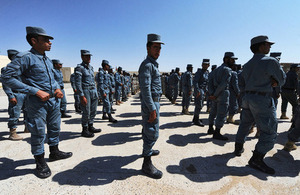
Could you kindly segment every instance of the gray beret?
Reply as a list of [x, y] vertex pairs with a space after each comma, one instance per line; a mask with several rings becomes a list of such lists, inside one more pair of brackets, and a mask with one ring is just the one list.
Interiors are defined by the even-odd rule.
[[92, 55], [89, 50], [81, 50], [81, 55], [88, 55], [92, 56]]
[[60, 62], [61, 61], [57, 59], [53, 59], [52, 62], [54, 64], [64, 64]]
[[201, 63], [208, 64], [210, 63], [210, 59], [203, 59], [203, 62]]
[[234, 56], [234, 53], [232, 52], [225, 52], [224, 57], [229, 57], [229, 58], [237, 60], [238, 58]]
[[10, 55], [15, 55], [19, 53], [19, 51], [13, 49], [9, 49], [8, 51], [7, 49], [7, 54]]
[[274, 42], [270, 42], [267, 36], [263, 35], [259, 35], [261, 36], [257, 36], [251, 39], [251, 46], [259, 43], [267, 42], [271, 44], [271, 45], [275, 43]]
[[148, 34], [147, 37], [147, 42], [150, 42], [163, 44], [165, 43], [161, 42], [161, 38], [160, 35], [154, 34]]
[[105, 60], [102, 60], [102, 64], [106, 64], [109, 65], [109, 61]]
[[26, 28], [27, 36], [28, 34], [32, 34], [48, 37], [50, 39], [54, 39], [52, 36], [48, 35], [44, 29], [39, 27], [35, 27], [27, 26]]

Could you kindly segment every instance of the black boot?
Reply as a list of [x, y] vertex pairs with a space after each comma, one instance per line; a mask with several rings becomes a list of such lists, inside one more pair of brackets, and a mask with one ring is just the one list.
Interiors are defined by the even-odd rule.
[[211, 135], [212, 134], [214, 133], [214, 129], [212, 124], [210, 124], [209, 127], [207, 134]]
[[44, 158], [44, 153], [40, 155], [36, 155], [34, 156], [36, 164], [36, 173], [37, 177], [42, 178], [46, 178], [50, 176], [51, 176], [51, 171], [46, 162]]
[[[158, 150], [153, 150], [151, 156], [156, 156], [160, 154], [160, 151]], [[143, 155], [141, 156], [145, 157], [147, 156]]]
[[215, 132], [213, 134], [213, 139], [221, 140], [225, 141], [228, 140], [228, 137], [226, 137], [220, 134], [220, 129], [218, 128], [216, 128]]
[[61, 118], [70, 118], [71, 116], [72, 115], [68, 115], [64, 112], [66, 111], [61, 111]]
[[76, 113], [81, 113], [82, 111], [80, 108], [80, 106], [75, 106], [75, 109]]
[[144, 158], [144, 159], [142, 167], [142, 171], [147, 175], [152, 178], [156, 179], [160, 179], [162, 176], [162, 172], [155, 167], [152, 163], [151, 158], [151, 156], [147, 156], [145, 157]]
[[111, 114], [115, 114], [115, 112], [116, 110], [111, 107]]
[[93, 127], [93, 124], [89, 124], [88, 127], [88, 131], [92, 133], [98, 133], [102, 131], [101, 129], [97, 129]]
[[244, 152], [243, 143], [237, 143], [236, 141], [235, 145], [235, 149], [234, 154], [237, 156], [242, 156], [240, 155]]
[[199, 126], [204, 127], [205, 125], [201, 122], [203, 121], [199, 120], [199, 115], [198, 117], [194, 115], [193, 122], [193, 124]]
[[117, 120], [113, 118], [111, 114], [108, 114], [109, 120], [109, 122], [115, 123], [119, 122]]
[[107, 117], [107, 113], [105, 112], [103, 112], [103, 114], [102, 119], [105, 120], [109, 119], [109, 117]]
[[72, 152], [63, 152], [58, 149], [58, 145], [54, 145], [56, 146], [50, 146], [49, 149], [50, 147], [50, 152], [49, 159], [50, 161], [54, 161], [68, 158], [72, 156]]
[[94, 137], [94, 133], [93, 133], [89, 131], [88, 132], [88, 127], [83, 127], [83, 129], [81, 135], [82, 137], [86, 137], [89, 138]]
[[261, 171], [265, 173], [273, 175], [274, 173], [275, 175], [275, 170], [272, 168], [268, 166], [264, 163], [263, 159], [265, 155], [265, 154], [260, 153], [256, 151], [253, 151], [253, 155], [249, 161], [249, 163], [248, 161], [249, 166], [253, 168]]

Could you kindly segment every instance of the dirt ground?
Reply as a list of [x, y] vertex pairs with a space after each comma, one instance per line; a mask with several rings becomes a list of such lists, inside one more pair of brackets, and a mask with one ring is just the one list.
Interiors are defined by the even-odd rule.
[[[164, 96], [161, 101], [160, 136], [154, 148], [160, 150], [160, 155], [152, 158], [153, 164], [163, 172], [163, 179], [155, 180], [146, 176], [141, 172], [142, 160], [141, 156], [142, 148], [140, 103], [138, 95], [130, 97], [128, 101], [120, 106], [113, 105], [117, 110], [114, 116], [119, 122], [114, 124], [102, 120], [102, 106], [98, 106], [98, 112], [94, 126], [103, 129], [101, 133], [95, 134], [95, 138], [85, 138], [80, 136], [81, 130], [81, 115], [74, 112], [72, 89], [69, 84], [65, 84], [68, 103], [67, 109], [72, 118], [62, 119], [61, 126], [61, 132], [59, 148], [63, 151], [73, 151], [73, 156], [68, 159], [48, 163], [52, 173], [51, 177], [44, 179], [39, 179], [34, 175], [35, 163], [31, 153], [30, 140], [30, 134], [23, 133], [24, 127], [21, 116], [18, 128], [18, 132], [25, 138], [21, 141], [8, 141], [7, 114], [8, 101], [6, 96], [1, 93], [0, 100], [0, 182], [1, 194], [150, 194], [299, 194], [300, 149], [288, 153], [282, 150], [284, 144], [287, 140], [287, 132], [290, 126], [290, 120], [279, 120], [277, 141], [273, 149], [266, 155], [265, 162], [276, 170], [276, 174], [271, 176], [255, 170], [247, 166], [248, 161], [252, 155], [257, 140], [252, 132], [245, 143], [245, 151], [240, 158], [233, 155], [235, 135], [239, 125], [226, 124], [221, 131], [229, 137], [228, 142], [213, 140], [211, 135], [206, 134], [208, 127], [208, 113], [202, 112], [200, 116], [206, 127], [192, 126], [192, 115], [181, 115], [181, 96], [177, 101], [178, 105], [172, 105]], [[45, 156], [48, 161], [49, 148], [45, 143]], [[288, 109], [288, 116], [291, 116], [291, 105]], [[193, 102], [189, 110], [193, 112], [194, 108]], [[279, 101], [278, 117], [279, 117], [281, 101]], [[239, 113], [234, 118], [239, 120]]]

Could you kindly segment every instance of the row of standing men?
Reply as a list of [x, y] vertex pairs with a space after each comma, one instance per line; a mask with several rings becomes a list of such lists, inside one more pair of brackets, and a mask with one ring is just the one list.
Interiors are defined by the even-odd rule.
[[[34, 156], [36, 164], [36, 175], [41, 178], [46, 178], [51, 175], [51, 171], [45, 160], [44, 144], [46, 136], [50, 151], [49, 157], [49, 161], [54, 161], [68, 158], [72, 156], [72, 152], [64, 152], [58, 149], [61, 117], [68, 118], [72, 116], [66, 114], [66, 103], [62, 71], [61, 73], [62, 63], [58, 60], [50, 60], [46, 55], [46, 51], [51, 51], [53, 37], [47, 34], [43, 28], [27, 26], [26, 29], [26, 37], [27, 41], [32, 47], [30, 51], [20, 52], [13, 50], [8, 50], [8, 56], [11, 61], [8, 65], [1, 70], [1, 81], [9, 99], [9, 120], [8, 125], [10, 129], [10, 134], [9, 138], [12, 140], [20, 140], [23, 138], [16, 133], [16, 129], [22, 107], [24, 112], [25, 131], [31, 133], [31, 151]], [[100, 93], [103, 104], [103, 119], [107, 120], [114, 123], [118, 121], [111, 116], [112, 105], [110, 97], [112, 81], [108, 75], [109, 63], [107, 60], [103, 60], [102, 67], [97, 75], [98, 92], [96, 86], [93, 68], [90, 64], [92, 54], [87, 50], [81, 50], [81, 55], [82, 63], [78, 64], [72, 77], [72, 85], [75, 93], [74, 97], [81, 103], [79, 107], [76, 101], [75, 107], [77, 112], [82, 112], [82, 117], [81, 121], [82, 127], [82, 131], [81, 135], [84, 137], [93, 137], [95, 133], [101, 132], [101, 130], [94, 127], [94, 120], [98, 103], [98, 97]], [[119, 72], [115, 74], [116, 82], [116, 86], [120, 85], [124, 88], [123, 93], [116, 87], [116, 95], [117, 105], [122, 103], [120, 95], [125, 102], [130, 91], [127, 83], [122, 81], [118, 83], [120, 76]], [[123, 70], [119, 67], [119, 71]], [[128, 82], [130, 77], [127, 77]]]
[[[243, 146], [247, 135], [253, 131], [254, 124], [258, 127], [256, 137], [260, 138], [252, 157], [249, 162], [250, 166], [270, 174], [274, 174], [275, 170], [266, 165], [262, 160], [264, 156], [273, 146], [276, 139], [277, 126], [276, 111], [278, 100], [281, 94], [282, 102], [280, 119], [289, 119], [286, 115], [287, 104], [290, 103], [293, 109], [293, 116], [291, 128], [289, 132], [288, 141], [284, 146], [284, 150], [289, 151], [296, 149], [295, 141], [299, 138], [300, 134], [299, 126], [300, 122], [299, 114], [297, 112], [297, 94], [299, 94], [299, 88], [298, 73], [300, 66], [299, 64], [291, 64], [289, 71], [285, 74], [279, 64], [281, 52], [272, 52], [269, 57], [262, 59], [264, 54], [268, 54], [270, 48], [273, 43], [268, 41], [268, 36], [259, 36], [251, 39], [251, 50], [256, 51], [254, 58], [243, 66], [247, 71], [243, 76], [243, 68], [234, 62], [238, 59], [233, 52], [225, 52], [223, 60], [223, 64], [218, 68], [214, 64], [211, 72], [207, 71], [210, 64], [209, 59], [203, 59], [202, 65], [193, 76], [193, 68], [192, 64], [188, 64], [185, 71], [181, 76], [179, 68], [172, 71], [170, 75], [164, 73], [165, 96], [170, 100], [172, 104], [176, 104], [177, 95], [182, 95], [182, 113], [189, 115], [188, 109], [193, 95], [195, 107], [193, 120], [191, 121], [196, 125], [204, 127], [203, 121], [198, 117], [206, 99], [207, 103], [207, 112], [209, 112], [208, 124], [209, 126], [207, 133], [212, 134], [214, 139], [223, 140], [225, 141], [229, 139], [220, 133], [221, 129], [226, 121], [230, 123], [236, 123], [232, 117], [243, 108], [241, 115], [241, 123], [236, 138], [235, 150], [234, 152], [236, 156], [241, 156], [244, 150]], [[255, 76], [254, 71], [256, 70], [254, 66], [261, 69], [261, 67], [266, 68]], [[260, 81], [267, 78], [271, 76], [271, 80], [264, 83]], [[250, 80], [246, 87], [245, 82], [245, 78]], [[272, 82], [270, 86], [267, 85], [268, 82]]]

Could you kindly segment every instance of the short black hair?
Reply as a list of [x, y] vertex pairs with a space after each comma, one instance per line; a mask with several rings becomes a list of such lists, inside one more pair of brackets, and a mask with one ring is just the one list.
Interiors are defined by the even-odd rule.
[[251, 51], [255, 54], [256, 53], [260, 50], [259, 49], [260, 46], [265, 44], [267, 42], [260, 42], [262, 43], [258, 43], [250, 46]]
[[147, 42], [147, 46], [146, 44], [147, 48], [152, 46], [153, 44], [153, 42]]
[[38, 40], [38, 36], [40, 35], [34, 34], [27, 34], [26, 37], [27, 42], [32, 46], [31, 38], [34, 38]]

